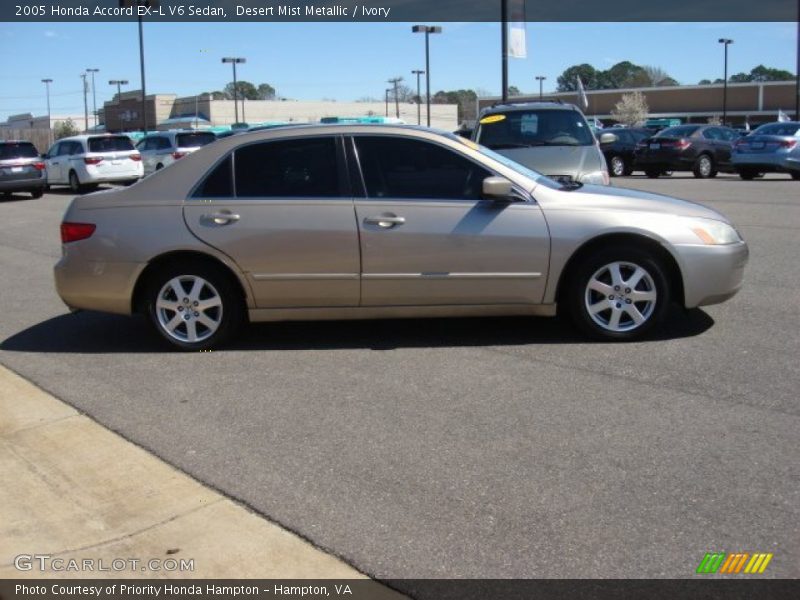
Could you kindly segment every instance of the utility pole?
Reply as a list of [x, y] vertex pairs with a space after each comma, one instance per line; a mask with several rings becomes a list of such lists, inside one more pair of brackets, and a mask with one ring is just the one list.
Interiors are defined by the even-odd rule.
[[417, 84], [417, 93], [416, 97], [417, 103], [418, 125], [421, 125], [421, 107], [420, 84], [420, 76], [426, 72], [423, 70], [412, 70], [412, 74], [416, 74]]
[[508, 42], [507, 38], [508, 34], [508, 19], [507, 0], [501, 0], [501, 41], [502, 49], [501, 56], [502, 84], [502, 102], [505, 104], [508, 100]]
[[403, 77], [397, 77], [392, 79], [388, 80], [388, 83], [393, 84], [395, 104], [396, 106], [396, 116], [399, 120], [400, 113], [399, 110], [399, 101], [398, 88], [398, 84], [403, 81]]
[[541, 102], [543, 99], [543, 81], [547, 78], [544, 76], [536, 76], [535, 78], [539, 83], [539, 101]]
[[52, 134], [52, 124], [50, 102], [50, 93], [49, 84], [53, 82], [52, 78], [48, 78], [40, 80], [46, 85], [47, 108], [48, 122], [48, 145], [51, 145], [53, 143]]
[[389, 115], [389, 93], [392, 89], [388, 88], [386, 89], [385, 90], [385, 116], [388, 117]]
[[84, 132], [88, 134], [88, 114], [87, 91], [87, 73], [85, 72], [80, 75], [83, 82], [83, 88], [84, 110], [84, 114], [85, 120], [84, 125]]

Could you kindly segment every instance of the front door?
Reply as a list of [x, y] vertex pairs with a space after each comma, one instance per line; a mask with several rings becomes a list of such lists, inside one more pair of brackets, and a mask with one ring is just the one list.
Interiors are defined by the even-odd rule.
[[355, 150], [366, 190], [365, 197], [356, 198], [356, 210], [361, 239], [362, 263], [362, 306], [399, 305], [445, 305], [536, 304], [542, 301], [548, 268], [549, 236], [542, 212], [535, 202], [498, 202], [482, 199], [482, 179], [494, 174], [468, 157], [447, 146], [421, 140], [389, 135], [364, 135], [355, 137]]
[[184, 206], [186, 224], [197, 237], [231, 257], [247, 275], [258, 308], [293, 307], [357, 306], [359, 299], [359, 249], [352, 197], [343, 172], [343, 152], [341, 139], [335, 136], [320, 136], [249, 143], [239, 146], [212, 170]]

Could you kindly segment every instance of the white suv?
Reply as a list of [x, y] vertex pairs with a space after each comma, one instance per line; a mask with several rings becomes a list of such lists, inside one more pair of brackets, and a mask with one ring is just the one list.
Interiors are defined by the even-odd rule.
[[144, 174], [148, 175], [169, 165], [186, 155], [193, 152], [217, 139], [214, 133], [206, 131], [170, 131], [152, 134], [145, 137], [137, 143], [137, 149], [142, 155]]
[[93, 190], [99, 183], [122, 183], [128, 185], [135, 182], [144, 175], [140, 153], [135, 149], [129, 137], [122, 135], [102, 135], [85, 135], [63, 138], [57, 141], [44, 156], [47, 172], [47, 184], [51, 186], [56, 185], [68, 185], [73, 193]]

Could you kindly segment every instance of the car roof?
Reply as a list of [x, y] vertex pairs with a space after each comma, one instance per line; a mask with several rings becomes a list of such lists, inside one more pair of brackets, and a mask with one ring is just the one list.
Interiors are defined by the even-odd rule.
[[333, 123], [329, 124], [314, 123], [310, 124], [300, 124], [290, 127], [277, 127], [259, 130], [245, 131], [229, 137], [235, 137], [237, 145], [246, 139], [268, 139], [282, 137], [287, 137], [337, 134], [342, 135], [373, 133], [379, 132], [384, 133], [416, 133], [423, 134], [419, 137], [426, 137], [424, 134], [439, 136], [453, 136], [451, 132], [445, 130], [416, 125], [384, 124], [370, 124]]
[[55, 140], [54, 144], [55, 143], [66, 141], [85, 141], [91, 138], [104, 137], [123, 137], [128, 138], [128, 136], [122, 133], [118, 134], [108, 133], [100, 133], [98, 134], [84, 134], [73, 136], [66, 137]]
[[574, 104], [558, 102], [543, 101], [543, 102], [507, 103], [500, 103], [484, 109], [481, 111], [481, 115], [505, 112], [532, 110], [532, 109], [541, 110], [567, 110], [578, 111], [578, 109]]

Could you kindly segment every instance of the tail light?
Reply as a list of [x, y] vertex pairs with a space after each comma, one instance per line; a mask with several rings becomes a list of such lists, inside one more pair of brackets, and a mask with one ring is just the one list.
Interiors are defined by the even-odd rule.
[[61, 223], [61, 237], [62, 243], [68, 243], [89, 238], [94, 232], [96, 228], [96, 224], [66, 222]]
[[138, 153], [134, 153], [130, 155], [129, 154], [129, 158], [134, 161], [140, 161], [141, 159], [141, 155]]
[[172, 153], [172, 157], [177, 160], [187, 155], [189, 153], [181, 151], [180, 151], [176, 151]]
[[691, 142], [687, 139], [680, 139], [675, 142], [674, 147], [679, 150], [684, 150], [690, 147], [691, 146]]
[[37, 162], [33, 163], [34, 168], [40, 171], [44, 170], [45, 168], [45, 163], [43, 162]]
[[794, 148], [798, 141], [794, 140], [784, 140], [779, 143], [781, 148], [786, 148], [790, 149]]
[[85, 164], [90, 165], [94, 165], [98, 164], [103, 161], [103, 157], [85, 157], [84, 160]]

